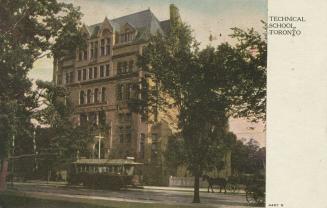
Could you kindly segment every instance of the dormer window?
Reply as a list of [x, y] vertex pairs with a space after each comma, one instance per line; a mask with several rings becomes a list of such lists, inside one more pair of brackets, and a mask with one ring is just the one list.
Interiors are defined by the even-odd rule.
[[119, 42], [121, 43], [128, 42], [132, 41], [134, 38], [134, 32], [125, 32], [127, 33], [120, 34], [119, 38]]
[[120, 43], [129, 42], [134, 40], [135, 32], [134, 28], [130, 25], [127, 23], [122, 29], [120, 34], [119, 35], [119, 41]]

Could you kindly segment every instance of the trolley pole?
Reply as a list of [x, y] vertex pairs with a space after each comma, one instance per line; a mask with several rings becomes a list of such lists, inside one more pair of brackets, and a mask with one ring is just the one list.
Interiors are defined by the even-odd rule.
[[12, 155], [11, 159], [12, 157], [11, 176], [11, 185], [13, 188], [14, 184], [14, 162], [15, 158], [14, 160], [15, 150], [15, 135], [13, 135], [12, 140]]
[[98, 138], [98, 144], [99, 142], [98, 147], [98, 159], [101, 159], [101, 139], [105, 138], [101, 135], [101, 133], [97, 136], [95, 137]]

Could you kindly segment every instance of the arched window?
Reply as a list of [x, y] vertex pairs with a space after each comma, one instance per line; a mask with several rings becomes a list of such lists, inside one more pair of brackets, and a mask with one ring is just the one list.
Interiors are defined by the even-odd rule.
[[102, 102], [106, 102], [106, 88], [104, 87], [102, 87], [101, 94], [101, 100]]
[[87, 102], [88, 104], [91, 103], [91, 91], [89, 88], [87, 91]]
[[99, 93], [99, 89], [97, 88], [95, 88], [94, 93], [94, 103], [98, 103], [99, 101], [99, 97], [98, 99]]
[[85, 93], [82, 89], [80, 92], [80, 105], [84, 104], [85, 102]]

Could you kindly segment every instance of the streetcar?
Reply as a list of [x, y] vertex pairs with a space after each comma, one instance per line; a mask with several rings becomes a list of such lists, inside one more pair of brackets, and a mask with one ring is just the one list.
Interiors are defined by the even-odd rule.
[[80, 159], [74, 162], [73, 162], [68, 174], [68, 183], [71, 185], [82, 185], [90, 188], [111, 189], [118, 189], [129, 186], [136, 187], [142, 187], [142, 173], [141, 168], [143, 164], [136, 162], [132, 159]]

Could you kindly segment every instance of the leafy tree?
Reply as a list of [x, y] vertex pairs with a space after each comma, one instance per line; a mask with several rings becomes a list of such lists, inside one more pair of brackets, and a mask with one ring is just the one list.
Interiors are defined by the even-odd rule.
[[266, 156], [265, 147], [260, 147], [255, 139], [250, 139], [248, 142], [244, 143], [243, 142], [239, 140], [234, 144], [232, 148], [232, 152], [231, 165], [234, 172], [234, 174], [258, 174], [260, 171], [265, 170], [265, 162]]
[[185, 148], [188, 168], [195, 177], [193, 202], [200, 202], [199, 193], [199, 178], [203, 172], [211, 169], [221, 158], [227, 145], [223, 138], [233, 139], [228, 134], [228, 118], [232, 116], [244, 116], [250, 118], [264, 118], [265, 110], [265, 65], [266, 42], [253, 30], [245, 31], [235, 28], [232, 36], [240, 42], [234, 47], [225, 42], [216, 48], [210, 47], [200, 50], [197, 42], [192, 35], [191, 29], [182, 22], [174, 22], [168, 35], [158, 34], [152, 38], [139, 59], [139, 64], [148, 74], [149, 80], [146, 88], [148, 93], [146, 97], [147, 106], [146, 111], [152, 111], [163, 110], [169, 108], [178, 108], [178, 125], [181, 131], [181, 135], [184, 140], [183, 144]]
[[72, 119], [71, 121], [74, 111], [73, 104], [68, 100], [69, 93], [64, 87], [57, 86], [50, 82], [37, 81], [38, 89], [38, 98], [41, 103], [41, 109], [35, 113], [35, 117], [39, 122], [40, 124], [48, 126], [44, 131], [46, 133], [38, 139], [40, 151], [44, 158], [46, 158], [45, 163], [48, 167], [49, 175], [51, 175], [52, 169], [56, 169], [64, 167], [79, 156], [88, 156], [92, 153], [90, 147], [94, 140], [94, 135], [95, 127], [90, 124], [86, 124], [81, 126], [77, 126], [73, 124]]
[[79, 32], [81, 14], [78, 8], [74, 8], [71, 4], [59, 3], [55, 0], [42, 0], [38, 1], [32, 0], [2, 0], [0, 7], [0, 100], [1, 126], [0, 132], [2, 132], [1, 143], [6, 144], [0, 146], [1, 158], [3, 162], [0, 180], [0, 190], [4, 188], [7, 165], [7, 160], [10, 150], [9, 142], [18, 133], [17, 128], [21, 131], [29, 126], [29, 113], [35, 105], [33, 93], [30, 93], [31, 83], [27, 76], [28, 71], [32, 68], [34, 62], [43, 56], [52, 55], [59, 57], [70, 50], [74, 50], [76, 43], [82, 42], [82, 38]]

